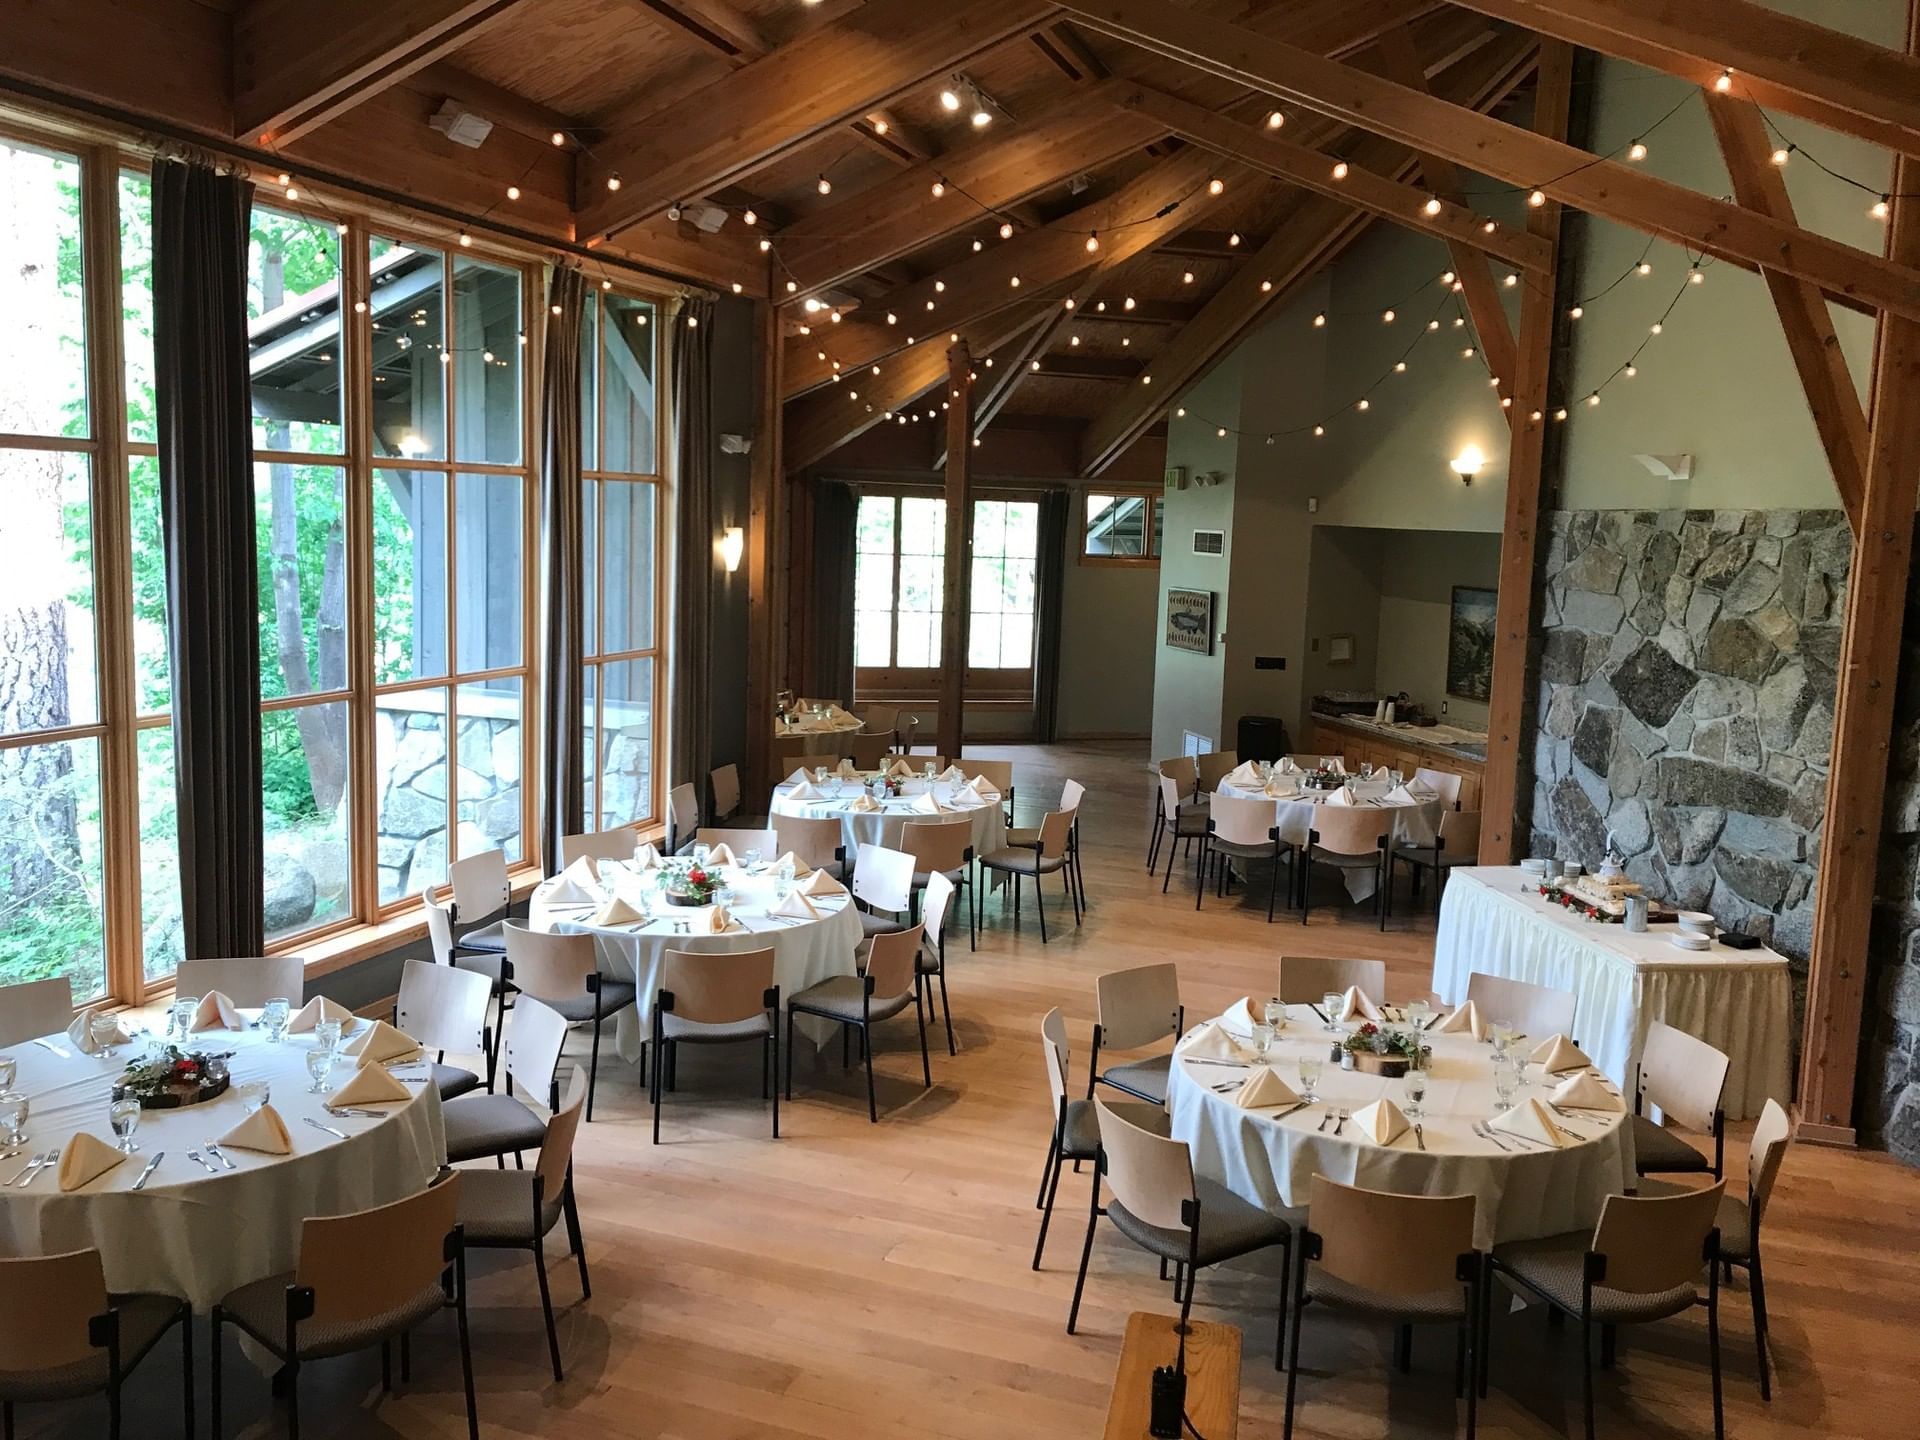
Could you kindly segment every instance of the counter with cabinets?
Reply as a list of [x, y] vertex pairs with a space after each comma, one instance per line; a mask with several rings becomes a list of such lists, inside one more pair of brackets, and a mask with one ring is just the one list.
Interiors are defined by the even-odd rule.
[[1485, 735], [1443, 725], [1431, 727], [1380, 724], [1365, 716], [1339, 717], [1313, 713], [1305, 752], [1340, 755], [1350, 770], [1365, 762], [1410, 773], [1421, 768], [1455, 773], [1461, 777], [1460, 809], [1479, 810], [1484, 769]]

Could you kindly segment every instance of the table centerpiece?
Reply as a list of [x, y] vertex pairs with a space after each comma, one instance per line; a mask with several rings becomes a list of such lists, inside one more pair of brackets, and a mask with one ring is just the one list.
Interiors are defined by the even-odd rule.
[[1415, 1063], [1426, 1064], [1431, 1053], [1413, 1033], [1396, 1029], [1385, 1029], [1369, 1020], [1336, 1043], [1337, 1058], [1342, 1068], [1394, 1078], [1403, 1076]]
[[131, 1063], [113, 1087], [113, 1099], [136, 1098], [142, 1109], [169, 1109], [204, 1103], [225, 1094], [232, 1080], [222, 1064], [231, 1054], [181, 1050], [177, 1045], [167, 1045], [152, 1057]]

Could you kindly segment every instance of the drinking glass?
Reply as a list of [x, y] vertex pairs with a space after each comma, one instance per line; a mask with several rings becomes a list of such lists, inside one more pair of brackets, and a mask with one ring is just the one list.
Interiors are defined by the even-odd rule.
[[228, 1059], [221, 1055], [210, 1055], [204, 1063], [203, 1072], [207, 1081], [212, 1084], [218, 1084], [228, 1078], [230, 1073]]
[[815, 767], [814, 773], [816, 781], [820, 784], [824, 784], [828, 777], [828, 767], [821, 765]]
[[169, 1037], [183, 1043], [190, 1037], [193, 1017], [199, 1008], [201, 997], [195, 996], [176, 996], [171, 1012]]
[[795, 877], [795, 864], [792, 858], [784, 858], [778, 868], [778, 876], [782, 886], [791, 886]]
[[317, 1049], [330, 1057], [339, 1046], [342, 1032], [342, 1022], [335, 1020], [321, 1020], [315, 1026], [315, 1039]]
[[757, 848], [749, 848], [744, 851], [741, 857], [745, 867], [750, 870], [758, 866], [761, 858], [761, 851]]
[[694, 866], [704, 868], [711, 854], [711, 848], [705, 842], [696, 842], [691, 851], [691, 858]]
[[245, 1083], [237, 1088], [246, 1113], [254, 1113], [270, 1102], [271, 1094], [270, 1081], [264, 1079]]
[[1512, 1025], [1505, 1021], [1492, 1021], [1489, 1025], [1489, 1036], [1496, 1058], [1503, 1058], [1507, 1055], [1514, 1036]]
[[106, 1012], [96, 1012], [89, 1019], [90, 1033], [102, 1056], [108, 1059], [114, 1058], [117, 1052], [117, 1042], [119, 1031], [119, 1020], [116, 1015]]
[[1417, 1032], [1423, 1030], [1432, 1013], [1430, 1004], [1423, 1000], [1417, 1000], [1408, 1003], [1404, 1008], [1409, 1025]]
[[280, 1043], [284, 1035], [290, 1016], [290, 1001], [283, 997], [276, 997], [268, 1000], [263, 1010], [261, 1018], [271, 1043]]
[[24, 1093], [13, 1091], [0, 1092], [0, 1130], [4, 1130], [6, 1144], [10, 1149], [24, 1144], [29, 1138], [25, 1129], [30, 1109], [28, 1098]]
[[323, 1093], [326, 1088], [326, 1081], [334, 1062], [334, 1058], [330, 1048], [320, 1045], [306, 1055], [306, 1066], [311, 1082], [306, 1093], [315, 1094]]
[[14, 1056], [7, 1054], [0, 1054], [0, 1093], [11, 1091], [17, 1072], [17, 1063]]
[[1405, 1098], [1404, 1112], [1411, 1119], [1420, 1120], [1424, 1113], [1424, 1101], [1428, 1084], [1428, 1074], [1422, 1069], [1414, 1066], [1406, 1072], [1403, 1083]]
[[1359, 772], [1361, 780], [1367, 780], [1371, 779], [1374, 769], [1373, 765], [1369, 762], [1362, 761], [1359, 766]]
[[1263, 1014], [1266, 1023], [1276, 1031], [1284, 1029], [1286, 1016], [1285, 1005], [1276, 997], [1272, 997], [1265, 1002]]
[[937, 773], [935, 765], [932, 760], [928, 760], [925, 764], [924, 769], [924, 775], [929, 784], [933, 781]]
[[1344, 1006], [1345, 994], [1340, 991], [1330, 991], [1323, 994], [1322, 1005], [1326, 1018], [1326, 1030], [1337, 1031], [1340, 1027], [1340, 1016]]
[[1261, 1023], [1254, 1026], [1252, 1032], [1252, 1042], [1257, 1058], [1264, 1062], [1275, 1038], [1274, 1028], [1271, 1024]]
[[1493, 1075], [1495, 1090], [1498, 1103], [1497, 1107], [1498, 1113], [1510, 1110], [1513, 1106], [1518, 1087], [1518, 1077], [1513, 1067], [1503, 1063], [1496, 1063]]
[[1317, 1099], [1317, 1088], [1323, 1069], [1323, 1060], [1317, 1057], [1303, 1056], [1298, 1062], [1298, 1068], [1302, 1089], [1302, 1098], [1310, 1103]]
[[135, 1097], [127, 1096], [110, 1101], [109, 1118], [112, 1131], [118, 1140], [118, 1149], [124, 1154], [134, 1154], [138, 1149], [132, 1138], [138, 1127], [141, 1115], [141, 1105]]

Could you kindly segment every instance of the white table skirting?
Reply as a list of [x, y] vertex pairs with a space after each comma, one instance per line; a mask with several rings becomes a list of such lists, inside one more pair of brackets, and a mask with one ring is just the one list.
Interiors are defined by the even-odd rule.
[[[1392, 812], [1391, 842], [1397, 845], [1403, 842], [1432, 847], [1443, 807], [1439, 799], [1409, 803], [1386, 798], [1394, 786], [1384, 778], [1355, 781], [1354, 798]], [[1304, 847], [1314, 826], [1318, 807], [1325, 804], [1330, 793], [1303, 789], [1293, 796], [1278, 798], [1265, 789], [1222, 780], [1216, 792], [1230, 798], [1272, 800], [1276, 810], [1276, 823], [1282, 842]], [[1358, 865], [1344, 869], [1343, 876], [1350, 898], [1358, 903], [1372, 897], [1377, 887], [1375, 868]]]
[[[309, 1095], [305, 1064], [313, 1037], [289, 1035], [276, 1047], [259, 1032], [207, 1031], [195, 1037], [190, 1049], [232, 1052], [233, 1089], [215, 1101], [174, 1110], [145, 1110], [134, 1138], [140, 1149], [119, 1166], [73, 1192], [60, 1193], [51, 1167], [27, 1188], [0, 1188], [0, 1253], [31, 1255], [98, 1248], [108, 1289], [180, 1295], [203, 1312], [239, 1286], [295, 1268], [303, 1219], [358, 1211], [396, 1201], [426, 1188], [446, 1159], [439, 1092], [430, 1084], [406, 1086], [413, 1098], [382, 1119], [330, 1117], [322, 1108], [323, 1095]], [[11, 1179], [31, 1154], [66, 1144], [80, 1130], [113, 1145], [107, 1111], [112, 1083], [143, 1045], [123, 1046], [114, 1062], [80, 1053], [62, 1035], [50, 1037], [71, 1055], [65, 1060], [30, 1042], [8, 1048], [18, 1063], [17, 1087], [30, 1097], [29, 1151], [0, 1166], [0, 1179]], [[271, 1102], [288, 1125], [293, 1153], [282, 1158], [225, 1146], [236, 1170], [209, 1174], [185, 1153], [227, 1132], [246, 1115], [239, 1086], [261, 1078], [271, 1082]], [[141, 1192], [130, 1189], [147, 1161], [160, 1150], [166, 1156]], [[309, 1116], [348, 1134], [344, 1141], [304, 1123]], [[332, 1086], [348, 1079], [350, 1060], [337, 1061]]]
[[1003, 800], [983, 801], [964, 795], [956, 799], [948, 782], [935, 782], [933, 789], [940, 803], [953, 813], [946, 815], [915, 813], [909, 806], [928, 789], [928, 781], [919, 777], [903, 780], [901, 796], [883, 801], [881, 811], [861, 813], [846, 808], [863, 792], [860, 783], [829, 778], [823, 783], [827, 800], [801, 803], [788, 799], [789, 784], [774, 787], [769, 814], [809, 818], [839, 818], [842, 822], [849, 861], [862, 843], [899, 849], [905, 825], [913, 821], [938, 823], [964, 813], [973, 823], [972, 842], [976, 857], [1005, 847], [1006, 831]]
[[[1405, 1108], [1404, 1082], [1326, 1064], [1317, 1090], [1321, 1103], [1275, 1119], [1272, 1112], [1244, 1111], [1210, 1087], [1255, 1073], [1176, 1059], [1168, 1091], [1173, 1134], [1189, 1143], [1196, 1170], [1254, 1204], [1274, 1212], [1308, 1205], [1315, 1173], [1345, 1184], [1396, 1193], [1433, 1196], [1471, 1194], [1477, 1199], [1476, 1244], [1483, 1245], [1581, 1230], [1596, 1223], [1605, 1200], [1634, 1183], [1632, 1136], [1625, 1109], [1612, 1113], [1580, 1111], [1566, 1121], [1584, 1136], [1560, 1150], [1539, 1150], [1515, 1140], [1512, 1153], [1474, 1134], [1471, 1126], [1496, 1114], [1491, 1047], [1466, 1036], [1429, 1034], [1433, 1056], [1423, 1122], [1426, 1151], [1420, 1150], [1411, 1129], [1387, 1147], [1360, 1137], [1352, 1120], [1336, 1138], [1334, 1122], [1318, 1129], [1330, 1106], [1355, 1112], [1384, 1097]], [[1297, 1062], [1302, 1056], [1327, 1058], [1333, 1037], [1307, 1006], [1292, 1006], [1267, 1063], [1290, 1087], [1302, 1089]], [[1528, 1065], [1519, 1099], [1544, 1099], [1551, 1089], [1538, 1066]]]
[[1717, 943], [1708, 952], [1686, 952], [1668, 942], [1675, 927], [1662, 925], [1639, 934], [1574, 915], [1539, 895], [1536, 883], [1515, 866], [1454, 869], [1444, 892], [1436, 936], [1433, 988], [1449, 1004], [1465, 1000], [1469, 974], [1479, 971], [1568, 991], [1576, 996], [1576, 1036], [1582, 1048], [1618, 1085], [1632, 1086], [1649, 1025], [1658, 1020], [1700, 1038], [1730, 1056], [1724, 1103], [1729, 1118], [1756, 1117], [1769, 1097], [1787, 1104], [1792, 1006], [1788, 961], [1771, 949], [1735, 950]]

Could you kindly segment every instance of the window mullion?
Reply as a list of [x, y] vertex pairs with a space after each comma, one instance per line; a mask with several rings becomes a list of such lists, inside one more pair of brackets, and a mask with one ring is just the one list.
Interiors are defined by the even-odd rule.
[[[373, 534], [372, 529], [373, 452], [371, 287], [369, 277], [369, 238], [365, 225], [354, 219], [340, 240], [339, 261], [342, 331], [342, 419], [345, 443], [349, 594], [348, 605], [348, 685], [349, 775], [348, 860], [353, 892], [352, 915], [364, 923], [378, 916], [378, 791], [375, 765], [376, 751]], [[355, 302], [367, 302], [363, 311]]]

